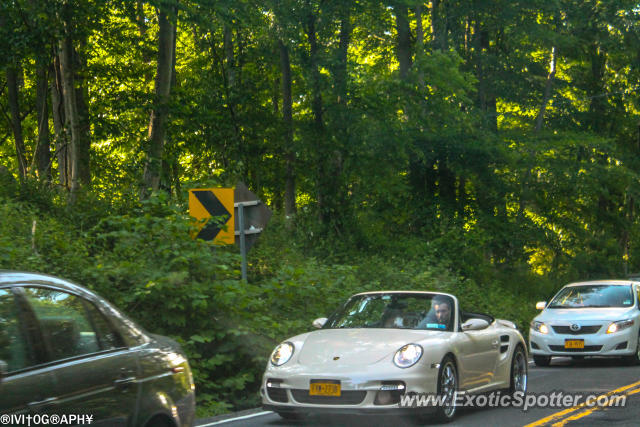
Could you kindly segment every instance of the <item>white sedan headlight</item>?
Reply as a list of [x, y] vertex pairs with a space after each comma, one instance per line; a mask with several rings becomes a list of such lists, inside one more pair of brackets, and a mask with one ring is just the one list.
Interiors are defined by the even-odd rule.
[[292, 343], [288, 342], [284, 342], [276, 347], [271, 356], [271, 363], [275, 366], [280, 366], [284, 364], [289, 361], [292, 356], [294, 352], [294, 347]]
[[530, 325], [532, 329], [543, 334], [548, 334], [549, 330], [546, 324], [542, 322], [536, 321], [532, 321]]
[[407, 344], [401, 348], [395, 353], [393, 361], [395, 365], [401, 368], [407, 368], [412, 366], [419, 361], [423, 353], [423, 350], [421, 346], [416, 344]]
[[630, 320], [624, 320], [611, 323], [607, 329], [607, 334], [614, 333], [624, 329], [626, 329], [630, 327], [634, 324], [634, 320], [632, 319], [628, 319]]

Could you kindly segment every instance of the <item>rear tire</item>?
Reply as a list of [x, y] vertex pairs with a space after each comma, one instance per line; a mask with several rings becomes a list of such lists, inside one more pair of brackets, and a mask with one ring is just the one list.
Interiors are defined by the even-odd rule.
[[510, 375], [510, 385], [509, 392], [512, 396], [517, 392], [526, 393], [527, 389], [528, 373], [528, 364], [525, 352], [521, 345], [518, 345], [515, 350], [512, 359]]
[[535, 365], [541, 367], [545, 367], [550, 365], [551, 357], [552, 356], [540, 356], [534, 355], [533, 357]]

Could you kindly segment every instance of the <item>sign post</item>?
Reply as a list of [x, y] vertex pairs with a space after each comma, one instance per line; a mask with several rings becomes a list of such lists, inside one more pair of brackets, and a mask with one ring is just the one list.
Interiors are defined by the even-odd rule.
[[[190, 215], [198, 220], [206, 220], [205, 224], [194, 237], [220, 244], [231, 244], [235, 243], [239, 245], [242, 258], [242, 265], [241, 270], [242, 280], [247, 281], [247, 253], [255, 243], [259, 235], [263, 230], [270, 218], [272, 213], [259, 199], [256, 195], [249, 190], [244, 183], [239, 182], [235, 188], [214, 188], [189, 190], [189, 205]], [[222, 225], [209, 219], [213, 217], [222, 218]]]
[[237, 205], [238, 212], [239, 232], [240, 249], [242, 258], [241, 273], [243, 281], [247, 281], [247, 254], [245, 240], [245, 234], [244, 211], [244, 206], [242, 202]]
[[236, 185], [234, 196], [235, 201], [234, 205], [237, 211], [235, 217], [237, 221], [235, 229], [236, 242], [240, 247], [242, 259], [242, 279], [247, 281], [247, 253], [255, 243], [259, 235], [263, 230], [270, 218], [272, 213], [259, 199], [256, 195], [249, 190], [244, 183], [240, 182]]

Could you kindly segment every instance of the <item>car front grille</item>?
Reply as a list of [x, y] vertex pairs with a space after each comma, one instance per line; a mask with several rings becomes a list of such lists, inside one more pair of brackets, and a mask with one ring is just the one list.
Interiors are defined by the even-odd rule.
[[568, 349], [561, 345], [550, 345], [549, 347], [551, 351], [558, 352], [567, 352], [571, 353], [578, 352], [596, 352], [601, 350], [602, 345], [585, 345], [584, 348], [568, 348]]
[[603, 325], [594, 325], [582, 326], [578, 331], [572, 331], [569, 326], [552, 326], [554, 332], [560, 334], [579, 335], [590, 334], [594, 334], [598, 332]]
[[300, 403], [319, 404], [348, 405], [356, 405], [361, 403], [364, 399], [366, 395], [367, 391], [342, 391], [340, 396], [321, 396], [309, 395], [309, 390], [297, 389], [290, 389], [294, 400]]

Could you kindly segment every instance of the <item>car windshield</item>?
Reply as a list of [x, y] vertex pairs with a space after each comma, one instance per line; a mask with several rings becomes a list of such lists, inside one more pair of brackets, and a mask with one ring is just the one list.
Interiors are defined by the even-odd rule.
[[548, 308], [577, 308], [600, 307], [629, 307], [633, 305], [634, 301], [631, 286], [619, 285], [608, 285], [602, 284], [596, 285], [568, 286], [562, 289], [549, 304]]
[[436, 294], [411, 294], [389, 293], [387, 294], [369, 294], [357, 295], [351, 298], [335, 313], [327, 321], [324, 328], [381, 328], [452, 331], [453, 325], [454, 300], [449, 296]]

